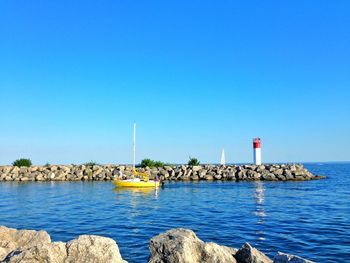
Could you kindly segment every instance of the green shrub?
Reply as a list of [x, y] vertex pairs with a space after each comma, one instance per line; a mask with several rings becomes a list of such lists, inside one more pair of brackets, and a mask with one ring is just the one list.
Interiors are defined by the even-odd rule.
[[189, 157], [188, 165], [195, 166], [201, 165], [200, 164], [200, 163], [198, 159], [197, 158], [193, 158]]
[[140, 163], [141, 167], [145, 168], [143, 167], [153, 167], [154, 165], [154, 161], [150, 159], [144, 159], [141, 161], [141, 165]]
[[91, 161], [84, 164], [86, 166], [92, 166], [97, 165], [99, 164], [93, 161]]
[[149, 159], [143, 159], [140, 166], [143, 168], [148, 167], [152, 168], [155, 167], [161, 167], [165, 165], [164, 163], [160, 161], [156, 161]]
[[22, 167], [29, 167], [33, 164], [32, 163], [30, 159], [26, 159], [23, 158], [19, 159], [18, 159], [13, 162], [13, 166]]
[[163, 162], [159, 161], [155, 161], [154, 163], [154, 167], [163, 167], [165, 164]]

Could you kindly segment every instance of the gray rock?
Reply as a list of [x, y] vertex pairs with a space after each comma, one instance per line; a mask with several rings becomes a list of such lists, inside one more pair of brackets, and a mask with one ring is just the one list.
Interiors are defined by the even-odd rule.
[[127, 262], [122, 259], [120, 254], [119, 249], [115, 241], [109, 238], [97, 236], [82, 235], [75, 239], [67, 243], [67, 257], [65, 261], [67, 263], [118, 263]]
[[58, 170], [57, 166], [53, 166], [49, 167], [49, 170], [53, 172]]
[[294, 177], [291, 173], [290, 171], [290, 173], [286, 174], [288, 173], [285, 174], [286, 180], [293, 180], [294, 178]]
[[255, 248], [252, 247], [249, 243], [245, 243], [241, 249], [239, 249], [235, 255], [235, 257], [238, 263], [272, 263], [272, 260], [269, 258], [264, 254]]
[[237, 250], [237, 249], [232, 248], [224, 246], [221, 246], [217, 244], [212, 242], [207, 242], [209, 243], [205, 243], [205, 245], [204, 249], [205, 253], [204, 253], [206, 257], [203, 262], [214, 263], [222, 263], [226, 262], [228, 263], [232, 263], [236, 262], [234, 255], [236, 254]]
[[38, 171], [39, 167], [37, 166], [33, 166], [29, 168], [31, 169], [30, 170], [33, 172]]
[[0, 226], [0, 261], [3, 261], [11, 263], [24, 262], [32, 263], [36, 262], [59, 263], [85, 262], [90, 263], [106, 263], [104, 262], [116, 263], [127, 262], [122, 259], [117, 244], [112, 239], [98, 236], [82, 236], [67, 243], [59, 242], [51, 242], [50, 236], [45, 231], [19, 230], [8, 228]]
[[227, 176], [227, 179], [230, 180], [235, 180], [236, 179], [235, 174], [235, 172], [234, 171], [230, 171]]
[[248, 170], [246, 174], [249, 179], [252, 180], [256, 180], [260, 179], [260, 175], [261, 177], [260, 173], [250, 170]]
[[273, 172], [278, 169], [274, 166], [270, 166], [268, 170], [271, 172]]
[[221, 180], [223, 176], [219, 174], [218, 174], [214, 176], [214, 179], [217, 180]]
[[190, 177], [190, 180], [195, 181], [199, 180], [199, 176], [198, 175], [194, 175]]
[[210, 181], [214, 179], [215, 178], [211, 175], [206, 175], [204, 178], [205, 180]]
[[21, 167], [19, 172], [23, 174], [25, 174], [29, 172], [29, 168], [27, 167]]
[[170, 172], [174, 169], [170, 166], [163, 166], [165, 167], [163, 168], [169, 172]]
[[1, 236], [0, 245], [0, 261], [4, 259], [6, 255], [15, 250], [20, 249], [26, 249], [33, 246], [37, 246], [39, 247], [45, 244], [49, 244], [51, 241], [50, 237], [47, 232], [43, 231], [25, 230], [18, 230], [1, 226], [0, 227], [0, 238]]
[[56, 174], [56, 179], [59, 180], [65, 180], [66, 179], [66, 175], [65, 172], [61, 171], [58, 171]]
[[228, 247], [222, 246], [212, 243], [205, 243], [198, 238], [193, 231], [179, 228], [171, 230], [152, 238], [149, 243], [149, 246], [151, 254], [148, 262], [151, 263], [204, 263], [206, 262], [211, 263], [235, 263], [236, 261], [234, 257], [236, 250]]
[[264, 175], [261, 177], [265, 180], [272, 181], [276, 180], [276, 177], [273, 173], [269, 173]]
[[265, 170], [265, 166], [263, 165], [259, 165], [257, 168], [258, 173], [259, 172]]
[[202, 168], [202, 166], [194, 166], [193, 165], [192, 170], [196, 172], [196, 171], [200, 171]]
[[11, 171], [11, 173], [13, 173], [14, 174], [19, 172], [20, 170], [20, 168], [16, 166], [14, 166]]
[[5, 262], [9, 263], [30, 262], [36, 262], [59, 263], [64, 263], [67, 256], [67, 253], [65, 243], [61, 242], [55, 242], [53, 243], [45, 244], [41, 246], [33, 246], [29, 248], [25, 249], [21, 249], [13, 251], [6, 257]]
[[283, 169], [278, 169], [273, 172], [275, 175], [282, 175], [283, 173]]
[[236, 175], [236, 179], [239, 180], [243, 180], [244, 179], [246, 175], [245, 176], [245, 171], [244, 170], [240, 170]]
[[308, 260], [305, 259], [298, 256], [287, 254], [279, 252], [277, 253], [279, 254], [275, 255], [273, 263], [308, 263], [315, 263], [315, 262]]
[[208, 171], [209, 170], [204, 169], [200, 171], [199, 174], [200, 178], [204, 178]]
[[297, 170], [291, 173], [295, 176], [301, 176], [305, 173], [304, 172], [300, 170]]
[[291, 170], [289, 171], [296, 171], [296, 169], [297, 169], [295, 165], [291, 165], [289, 169]]
[[170, 177], [169, 176], [169, 174], [167, 170], [163, 169], [161, 169], [159, 173], [161, 174], [159, 175], [162, 175], [166, 178]]
[[288, 177], [292, 176], [292, 174], [291, 170], [286, 169], [283, 171], [283, 175], [287, 177]]
[[55, 173], [49, 173], [48, 178], [52, 180], [53, 179], [55, 178]]
[[278, 180], [286, 181], [286, 179], [287, 181], [286, 176], [282, 175], [277, 175], [276, 178], [277, 176]]
[[3, 166], [0, 170], [1, 172], [6, 173], [10, 172], [12, 169], [12, 167], [10, 166]]

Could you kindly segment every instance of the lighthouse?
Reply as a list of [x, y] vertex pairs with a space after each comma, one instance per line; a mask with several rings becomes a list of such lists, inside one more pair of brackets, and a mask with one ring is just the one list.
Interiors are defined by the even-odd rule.
[[261, 165], [261, 142], [260, 138], [254, 138], [253, 141], [253, 154], [254, 164], [257, 165]]

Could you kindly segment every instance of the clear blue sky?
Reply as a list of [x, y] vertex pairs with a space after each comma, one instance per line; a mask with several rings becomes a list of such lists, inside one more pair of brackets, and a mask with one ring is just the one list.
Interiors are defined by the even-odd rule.
[[197, 157], [203, 162], [219, 162], [221, 149], [225, 148], [227, 162], [250, 162], [252, 158], [252, 138], [259, 135], [262, 139], [263, 162], [300, 161], [331, 161], [350, 160], [350, 1], [299, 0], [279, 1], [96, 1], [53, 1], [1, 0], [0, 6], [0, 164], [7, 164], [20, 157], [30, 157], [35, 164], [52, 163], [79, 163], [93, 160], [102, 163], [131, 163], [132, 127], [134, 121], [138, 124], [137, 161], [147, 157], [168, 162], [186, 162], [189, 156]]

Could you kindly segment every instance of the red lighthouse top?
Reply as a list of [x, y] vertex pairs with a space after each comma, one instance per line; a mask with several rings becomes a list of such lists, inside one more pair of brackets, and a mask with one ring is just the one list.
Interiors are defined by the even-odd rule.
[[254, 150], [256, 148], [261, 148], [261, 142], [260, 138], [254, 138], [253, 141], [253, 146]]

